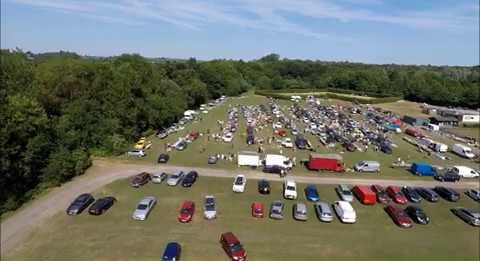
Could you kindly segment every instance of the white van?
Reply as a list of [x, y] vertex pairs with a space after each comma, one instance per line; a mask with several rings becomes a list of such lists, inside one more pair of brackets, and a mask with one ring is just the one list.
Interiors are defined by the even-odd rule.
[[480, 176], [480, 175], [478, 172], [471, 168], [464, 166], [455, 166], [450, 169], [451, 172], [456, 174], [464, 178], [475, 178]]
[[354, 170], [358, 172], [379, 172], [380, 170], [380, 163], [376, 161], [360, 161], [354, 165]]
[[448, 151], [448, 145], [442, 143], [438, 143], [436, 142], [429, 145], [429, 147], [433, 150], [437, 152], [439, 152], [444, 153]]
[[470, 148], [464, 145], [460, 144], [454, 144], [452, 147], [452, 151], [456, 154], [463, 157], [471, 159], [475, 157], [475, 155]]

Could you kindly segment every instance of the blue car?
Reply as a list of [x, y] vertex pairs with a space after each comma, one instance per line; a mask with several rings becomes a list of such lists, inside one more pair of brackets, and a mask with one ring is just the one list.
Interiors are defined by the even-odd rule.
[[320, 199], [318, 192], [315, 186], [313, 185], [307, 185], [304, 191], [305, 191], [305, 195], [307, 200], [312, 201], [319, 201]]
[[180, 257], [181, 251], [181, 245], [175, 242], [171, 242], [169, 243], [168, 243], [165, 249], [162, 260], [165, 261], [178, 261]]

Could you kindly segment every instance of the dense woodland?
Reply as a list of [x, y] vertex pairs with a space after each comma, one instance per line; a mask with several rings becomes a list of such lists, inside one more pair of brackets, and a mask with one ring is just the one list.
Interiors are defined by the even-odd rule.
[[406, 99], [436, 104], [479, 108], [479, 89], [480, 67], [454, 67], [375, 65], [340, 62], [335, 63], [282, 59], [275, 53], [251, 62], [227, 60], [199, 61], [193, 59], [185, 60], [147, 59], [137, 55], [125, 55], [107, 58], [84, 57], [71, 53], [30, 54], [17, 50], [13, 51], [1, 50], [0, 97], [0, 213], [16, 208], [37, 192], [47, 187], [58, 185], [85, 171], [91, 164], [90, 155], [110, 155], [124, 152], [133, 141], [139, 137], [165, 127], [178, 119], [187, 108], [194, 108], [212, 98], [216, 98], [223, 94], [230, 96], [238, 95], [252, 88], [270, 90], [316, 88], [338, 88], [373, 95], [383, 95], [402, 96]]

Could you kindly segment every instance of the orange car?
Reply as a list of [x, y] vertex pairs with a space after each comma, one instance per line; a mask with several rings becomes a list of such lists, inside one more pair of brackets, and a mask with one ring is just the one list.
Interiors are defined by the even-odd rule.
[[252, 214], [253, 217], [259, 218], [263, 218], [264, 216], [264, 208], [262, 203], [258, 202], [253, 202], [251, 206]]

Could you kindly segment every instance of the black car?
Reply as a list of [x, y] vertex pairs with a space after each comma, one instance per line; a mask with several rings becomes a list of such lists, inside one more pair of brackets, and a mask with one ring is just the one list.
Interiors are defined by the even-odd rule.
[[414, 203], [419, 203], [422, 199], [422, 198], [418, 193], [413, 187], [406, 186], [402, 188], [402, 191], [408, 199], [410, 201]]
[[106, 211], [112, 206], [116, 200], [114, 197], [105, 197], [99, 199], [93, 204], [90, 206], [89, 211], [88, 209], [89, 214], [96, 215], [100, 215], [104, 213]]
[[267, 180], [263, 179], [258, 182], [258, 189], [259, 193], [264, 194], [270, 194], [270, 184]]
[[253, 135], [248, 135], [246, 141], [247, 144], [250, 145], [251, 145], [255, 143], [255, 139]]
[[93, 196], [91, 194], [85, 193], [80, 195], [70, 204], [71, 205], [67, 208], [66, 213], [69, 215], [77, 215], [79, 214], [91, 204], [95, 200]]
[[170, 157], [168, 154], [163, 153], [159, 155], [158, 159], [158, 163], [167, 163]]
[[268, 173], [273, 173], [278, 174], [282, 176], [285, 175], [286, 171], [283, 167], [275, 165], [273, 166], [268, 166], [264, 167], [263, 172]]
[[452, 173], [448, 173], [441, 175], [442, 174], [436, 175], [434, 176], [434, 180], [435, 179], [442, 182], [456, 182], [460, 180], [460, 176], [458, 174]]
[[415, 223], [424, 225], [428, 224], [430, 220], [428, 216], [426, 214], [419, 206], [415, 206], [411, 205], [406, 208], [405, 211]]
[[449, 201], [453, 202], [457, 202], [460, 198], [460, 194], [456, 191], [454, 189], [441, 186], [437, 186], [436, 188], [435, 186], [435, 191], [443, 198]]
[[416, 188], [417, 192], [425, 199], [430, 202], [437, 202], [439, 198], [438, 194], [432, 189], [428, 188], [418, 187], [420, 188]]
[[185, 187], [190, 187], [194, 184], [198, 177], [198, 173], [195, 171], [190, 171], [184, 178], [182, 181], [182, 186]]

